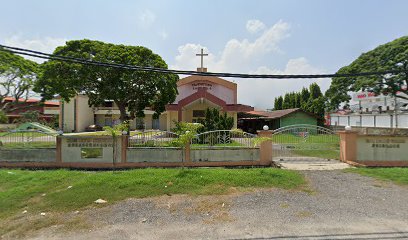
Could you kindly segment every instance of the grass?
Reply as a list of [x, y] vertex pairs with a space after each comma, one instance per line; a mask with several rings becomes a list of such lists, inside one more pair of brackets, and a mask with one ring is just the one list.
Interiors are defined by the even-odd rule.
[[328, 135], [324, 134], [314, 135], [310, 134], [305, 138], [296, 135], [290, 134], [278, 134], [273, 136], [273, 142], [276, 143], [280, 144], [297, 143], [304, 143], [302, 142], [309, 143], [313, 143], [332, 144], [339, 144], [340, 140], [338, 135], [326, 134]]
[[98, 172], [59, 170], [38, 171], [22, 170], [0, 170], [0, 219], [9, 217], [26, 209], [32, 212], [63, 212], [76, 210], [93, 205], [95, 200], [101, 198], [106, 200], [110, 203], [128, 198], [141, 198], [155, 196], [177, 194], [205, 195], [222, 194], [228, 193], [233, 188], [244, 190], [251, 190], [255, 188], [267, 188], [274, 187], [286, 189], [293, 189], [298, 188], [305, 184], [304, 178], [298, 173], [294, 171], [268, 168], [240, 169], [233, 169], [213, 168], [211, 169], [141, 169], [125, 171], [102, 171]]
[[350, 172], [357, 173], [363, 175], [373, 177], [377, 179], [384, 180], [388, 180], [400, 185], [408, 185], [408, 168], [354, 168], [352, 169], [348, 169], [345, 171]]

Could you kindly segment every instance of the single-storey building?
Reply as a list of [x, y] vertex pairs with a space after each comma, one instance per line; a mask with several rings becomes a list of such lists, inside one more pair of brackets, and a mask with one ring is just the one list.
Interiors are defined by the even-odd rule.
[[[193, 75], [180, 79], [177, 83], [178, 94], [174, 102], [166, 106], [166, 111], [161, 114], [157, 120], [153, 118], [154, 111], [148, 108], [144, 110], [145, 117], [132, 120], [130, 124], [131, 129], [157, 129], [170, 131], [174, 126], [174, 122], [184, 121], [185, 122], [198, 122], [200, 118], [204, 118], [206, 108], [216, 108], [234, 118], [234, 127], [237, 127], [237, 116], [238, 112], [247, 112], [255, 110], [249, 105], [238, 104], [237, 84], [218, 77], [206, 76], [197, 76]], [[88, 104], [88, 96], [79, 94], [68, 102], [62, 102], [61, 106], [60, 123], [60, 128], [65, 132], [83, 132], [87, 126], [95, 124], [102, 126], [111, 126], [119, 123], [119, 110], [113, 102], [107, 100], [103, 106], [91, 107]], [[197, 71], [206, 71], [206, 68], [198, 68]]]
[[271, 111], [251, 111], [239, 114], [238, 121], [238, 128], [239, 128], [247, 132], [254, 133], [265, 125], [269, 126], [269, 130], [273, 130], [290, 125], [301, 124], [317, 125], [317, 117], [313, 114], [307, 112], [299, 108], [290, 109]]

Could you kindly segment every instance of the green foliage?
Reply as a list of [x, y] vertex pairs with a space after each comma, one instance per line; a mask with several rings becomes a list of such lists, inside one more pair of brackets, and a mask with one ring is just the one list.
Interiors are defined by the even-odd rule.
[[206, 132], [204, 131], [225, 130], [229, 130], [233, 128], [234, 124], [234, 118], [229, 116], [228, 116], [226, 112], [222, 113], [217, 109], [215, 108], [209, 109], [211, 108], [207, 108], [205, 112], [205, 118], [200, 121], [200, 122], [203, 126], [202, 131]]
[[340, 103], [347, 102], [351, 99], [347, 92], [365, 91], [365, 90], [373, 92], [377, 95], [381, 94], [400, 97], [401, 98], [408, 99], [408, 97], [397, 95], [398, 92], [402, 92], [408, 95], [408, 89], [403, 87], [408, 85], [408, 36], [404, 36], [393, 41], [379, 46], [372, 50], [359, 56], [358, 58], [349, 65], [341, 68], [336, 72], [339, 74], [347, 74], [363, 72], [373, 72], [393, 70], [403, 70], [403, 72], [396, 74], [378, 75], [351, 77], [341, 77], [333, 78], [330, 87], [325, 94], [329, 101], [329, 105], [330, 109], [337, 109]]
[[[326, 106], [326, 99], [323, 95], [319, 87], [316, 83], [312, 83], [308, 88], [310, 89], [304, 88], [299, 92], [294, 92], [286, 93], [283, 98], [282, 95], [275, 99], [275, 105], [278, 105], [278, 108], [275, 107], [274, 110], [289, 109], [296, 108], [300, 108], [305, 111], [313, 114], [317, 116], [318, 125], [324, 125], [324, 117]], [[280, 108], [279, 104], [280, 104], [278, 99], [283, 99], [282, 108]]]
[[[0, 51], [0, 103], [6, 96], [11, 96], [17, 99], [27, 96], [33, 85], [36, 80], [38, 71], [38, 64], [34, 62], [12, 53], [5, 51]], [[15, 102], [7, 104], [7, 106], [3, 106], [3, 110], [7, 112], [11, 108], [18, 103], [16, 100]]]
[[282, 110], [283, 108], [283, 98], [284, 97], [280, 96], [276, 98], [275, 97], [274, 106], [274, 110]]
[[[40, 78], [36, 85], [35, 90], [41, 93], [44, 99], [51, 99], [56, 94], [60, 95], [64, 101], [68, 101], [73, 97], [79, 93], [86, 93], [89, 97], [89, 105], [98, 107], [103, 104], [106, 99], [113, 100], [118, 107], [121, 114], [120, 118], [122, 122], [129, 118], [144, 117], [143, 110], [147, 107], [151, 107], [155, 112], [155, 117], [165, 110], [165, 105], [174, 101], [177, 94], [177, 86], [178, 76], [174, 74], [166, 74], [154, 72], [127, 70], [121, 69], [87, 65], [50, 60], [44, 63], [42, 67], [42, 73]], [[152, 52], [151, 50], [141, 46], [130, 46], [110, 44], [98, 41], [86, 40], [67, 41], [65, 46], [58, 47], [54, 52], [54, 54], [65, 56], [112, 63], [127, 64], [144, 67], [169, 68], [164, 60], [158, 55]], [[127, 116], [126, 110], [130, 111], [130, 116]]]
[[8, 123], [8, 118], [4, 112], [0, 110], [0, 123], [4, 124], [7, 123]]
[[52, 212], [63, 212], [79, 210], [83, 208], [93, 206], [95, 200], [101, 198], [107, 200], [109, 204], [129, 198], [141, 198], [154, 196], [180, 194], [200, 195], [227, 194], [231, 187], [240, 190], [250, 190], [261, 187], [267, 188], [274, 187], [285, 189], [295, 189], [306, 183], [301, 174], [294, 171], [270, 168], [254, 169], [230, 169], [215, 168], [211, 169], [143, 169], [111, 172], [107, 171], [101, 171], [90, 173], [86, 171], [52, 170], [43, 171], [17, 170], [0, 170], [0, 220], [21, 212], [28, 206], [29, 213], [38, 214], [43, 211]]
[[37, 111], [28, 111], [21, 113], [22, 118], [20, 120], [21, 123], [28, 122], [39, 122], [40, 120], [40, 113]]
[[175, 132], [180, 136], [174, 141], [174, 145], [180, 147], [184, 148], [187, 144], [191, 142], [191, 141], [204, 126], [202, 124], [198, 123], [179, 122], [175, 122], [176, 127], [171, 131]]

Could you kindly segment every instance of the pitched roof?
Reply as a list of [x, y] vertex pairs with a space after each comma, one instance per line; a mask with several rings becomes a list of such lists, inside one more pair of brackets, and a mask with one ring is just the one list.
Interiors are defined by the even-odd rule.
[[[272, 111], [252, 111], [246, 112], [247, 114], [254, 115], [254, 117], [250, 117], [246, 119], [258, 118], [275, 119], [283, 117], [292, 113], [300, 111], [304, 112], [303, 110], [299, 108], [294, 108], [292, 109], [288, 109]], [[305, 112], [305, 113], [310, 114], [306, 112]], [[310, 115], [312, 115], [311, 113]]]
[[[40, 102], [40, 100], [38, 99], [31, 98], [27, 99], [21, 98], [17, 100], [19, 101], [18, 102], [35, 103]], [[59, 101], [45, 101], [44, 104], [47, 105], [58, 106], [60, 105]], [[7, 102], [15, 101], [15, 98], [13, 97], [6, 97], [5, 96], [4, 101]]]

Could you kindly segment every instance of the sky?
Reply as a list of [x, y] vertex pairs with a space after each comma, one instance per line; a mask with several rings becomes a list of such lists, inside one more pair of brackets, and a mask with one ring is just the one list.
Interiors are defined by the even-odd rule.
[[[222, 72], [264, 74], [307, 74], [334, 73], [340, 68], [349, 64], [361, 54], [399, 37], [408, 35], [408, 1], [404, 0], [268, 0], [203, 0], [199, 1], [185, 0], [150, 0], [146, 1], [126, 0], [0, 0], [2, 12], [0, 23], [0, 43], [7, 45], [26, 48], [51, 53], [58, 46], [63, 45], [67, 40], [90, 39], [119, 44], [145, 46], [161, 56], [171, 69], [194, 70], [200, 65], [200, 58], [195, 56], [202, 47], [209, 56], [204, 58], [204, 66], [211, 72]], [[225, 78], [238, 84], [238, 103], [254, 106], [258, 109], [272, 108], [275, 97], [293, 91], [298, 91], [316, 81], [324, 92], [330, 85], [330, 79], [317, 79], [313, 80], [299, 79], [243, 79]]]

